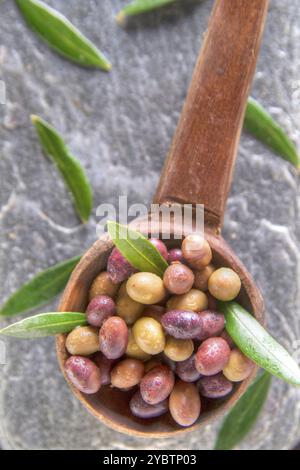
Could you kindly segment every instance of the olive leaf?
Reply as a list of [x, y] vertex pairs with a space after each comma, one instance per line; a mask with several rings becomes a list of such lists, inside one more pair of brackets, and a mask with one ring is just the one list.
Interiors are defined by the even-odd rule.
[[150, 272], [162, 277], [165, 270], [168, 266], [168, 264], [154, 245], [145, 237], [142, 234], [131, 229], [127, 225], [122, 225], [112, 221], [108, 221], [107, 224], [109, 235], [116, 246], [122, 254], [130, 263], [133, 267], [140, 271], [146, 272]]
[[50, 336], [71, 331], [78, 326], [86, 325], [86, 316], [84, 313], [72, 312], [50, 312], [48, 313], [43, 313], [29, 317], [6, 327], [0, 330], [0, 334], [7, 336], [11, 336], [19, 338], [29, 339]]
[[81, 164], [70, 152], [63, 139], [52, 126], [38, 116], [33, 115], [31, 118], [36, 129], [42, 146], [45, 152], [56, 165], [58, 169], [61, 173], [64, 179], [66, 184], [73, 196], [76, 210], [83, 223], [87, 222], [92, 210], [93, 198], [91, 186]]
[[111, 65], [106, 58], [93, 43], [86, 38], [67, 18], [40, 0], [15, 0], [20, 11], [30, 28], [36, 33], [54, 50], [66, 58], [83, 66], [96, 67], [108, 71], [111, 69]]
[[249, 432], [255, 423], [260, 413], [268, 395], [269, 390], [271, 383], [271, 375], [264, 371], [260, 376], [258, 376], [231, 410], [225, 419], [218, 434], [215, 446], [215, 450], [229, 450], [235, 447]]
[[121, 10], [116, 17], [116, 21], [121, 25], [128, 16], [133, 16], [151, 11], [162, 7], [175, 2], [176, 0], [135, 0], [130, 3], [124, 7]]
[[296, 385], [300, 385], [300, 369], [296, 362], [284, 348], [260, 325], [256, 319], [245, 310], [242, 306], [235, 302], [218, 302], [218, 309], [225, 315], [226, 323], [226, 330], [241, 351], [255, 363], [270, 373], [289, 383]]
[[10, 296], [0, 309], [0, 316], [11, 316], [28, 311], [29, 310], [42, 305], [49, 301], [63, 290], [73, 270], [80, 260], [80, 255], [66, 260], [38, 273], [37, 275], [24, 284], [15, 292]]
[[297, 168], [300, 169], [300, 158], [295, 146], [285, 132], [273, 119], [261, 105], [253, 98], [249, 98], [246, 110], [244, 122], [244, 128], [250, 132], [258, 139], [268, 146], [283, 158], [292, 164]]

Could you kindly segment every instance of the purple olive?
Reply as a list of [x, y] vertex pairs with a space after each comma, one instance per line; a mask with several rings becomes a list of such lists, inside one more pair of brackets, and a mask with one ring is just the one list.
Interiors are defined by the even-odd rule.
[[202, 324], [202, 320], [198, 313], [192, 311], [184, 310], [170, 310], [163, 315], [161, 319], [162, 326], [168, 334], [176, 338], [181, 339], [190, 339], [197, 338], [201, 334], [203, 326]]
[[154, 418], [160, 416], [164, 414], [168, 411], [168, 400], [166, 399], [154, 405], [151, 405], [143, 400], [140, 390], [138, 390], [132, 397], [129, 404], [132, 414], [137, 417], [146, 419], [149, 418]]
[[128, 329], [126, 324], [122, 318], [114, 316], [107, 319], [103, 324], [99, 332], [100, 350], [108, 359], [117, 359], [121, 357], [125, 352], [127, 348], [128, 340]]
[[65, 372], [67, 376], [70, 381], [77, 389], [86, 394], [94, 394], [100, 389], [101, 385], [101, 375], [100, 370], [93, 361], [85, 357], [79, 356], [71, 356], [66, 360], [64, 367]]
[[86, 311], [87, 321], [90, 325], [97, 327], [101, 327], [104, 321], [104, 320], [116, 314], [116, 307], [115, 303], [112, 298], [107, 295], [100, 295], [93, 298], [89, 303]]
[[153, 368], [145, 375], [141, 381], [140, 386], [141, 395], [144, 401], [152, 405], [159, 403], [166, 399], [170, 394], [174, 386], [175, 381], [173, 372], [165, 365], [160, 365]]
[[107, 270], [112, 281], [116, 284], [122, 282], [127, 279], [136, 271], [134, 267], [128, 262], [126, 258], [124, 258], [120, 251], [115, 247], [109, 256], [107, 266]]
[[198, 313], [201, 318], [203, 323], [203, 327], [201, 333], [197, 339], [202, 341], [210, 337], [215, 337], [220, 335], [224, 328], [225, 323], [225, 319], [224, 315], [215, 311], [211, 310], [205, 310]]
[[156, 238], [150, 238], [149, 240], [157, 249], [160, 253], [164, 259], [168, 260], [168, 253], [167, 248], [165, 244], [165, 243], [160, 240]]
[[169, 264], [176, 262], [184, 263], [183, 254], [182, 255], [182, 250], [178, 248], [172, 248], [168, 253], [168, 260]]
[[201, 375], [197, 370], [195, 364], [195, 355], [193, 355], [184, 361], [176, 363], [176, 367], [175, 372], [178, 377], [182, 380], [186, 382], [194, 382], [198, 380], [201, 376]]
[[229, 394], [233, 390], [233, 385], [221, 372], [216, 375], [212, 376], [204, 376], [197, 381], [197, 386], [199, 391], [202, 396], [209, 398], [221, 398]]

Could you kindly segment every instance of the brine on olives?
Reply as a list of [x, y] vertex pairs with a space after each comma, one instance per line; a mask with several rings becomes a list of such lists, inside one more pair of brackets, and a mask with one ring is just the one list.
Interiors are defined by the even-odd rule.
[[132, 275], [127, 282], [126, 287], [128, 295], [134, 300], [143, 304], [149, 305], [158, 303], [165, 298], [166, 292], [163, 282], [161, 278], [155, 274], [147, 272], [140, 272]]
[[165, 365], [161, 365], [153, 368], [144, 376], [140, 384], [140, 390], [142, 398], [145, 402], [153, 405], [161, 402], [167, 398], [170, 394], [174, 386], [174, 382], [175, 380], [173, 372]]
[[66, 347], [69, 353], [72, 355], [88, 356], [94, 353], [99, 350], [99, 346], [98, 331], [96, 328], [89, 326], [81, 326], [83, 327], [78, 327], [69, 333], [66, 339]]
[[241, 281], [237, 273], [230, 268], [223, 267], [218, 269], [213, 272], [209, 279], [208, 283], [208, 287], [211, 294], [217, 299], [223, 301], [230, 301], [234, 299], [239, 293], [241, 288]]
[[195, 366], [199, 373], [209, 376], [214, 375], [222, 371], [229, 361], [230, 353], [231, 352], [227, 342], [223, 338], [219, 337], [211, 337], [213, 338], [206, 339], [200, 346], [195, 356]]
[[130, 409], [133, 415], [140, 418], [146, 419], [158, 417], [166, 413], [169, 409], [168, 400], [166, 399], [156, 404], [151, 405], [143, 400], [140, 390], [138, 390], [132, 397], [129, 403]]
[[84, 393], [89, 394], [94, 394], [100, 389], [101, 385], [101, 374], [99, 369], [93, 361], [85, 357], [74, 355], [67, 359], [64, 366], [64, 370], [66, 375], [72, 384], [79, 390]]
[[107, 295], [113, 298], [115, 297], [119, 288], [119, 284], [113, 283], [107, 271], [104, 271], [99, 274], [94, 280], [91, 286], [89, 293], [89, 299], [91, 300], [95, 297], [101, 295]]
[[121, 357], [125, 352], [127, 348], [128, 340], [128, 329], [123, 319], [117, 316], [113, 316], [106, 320], [103, 324], [101, 328], [99, 333], [100, 347], [101, 352], [109, 359], [117, 359]]
[[164, 350], [165, 344], [165, 335], [162, 327], [160, 323], [152, 318], [148, 317], [142, 317], [135, 323], [132, 329], [135, 341], [140, 348], [145, 352], [152, 355], [158, 354]]
[[197, 388], [194, 384], [185, 382], [178, 380], [175, 385], [169, 399], [169, 406], [170, 412], [174, 420], [180, 425], [185, 427], [190, 426], [195, 423], [199, 416], [201, 411], [201, 403], [199, 393]]
[[192, 270], [187, 266], [181, 263], [173, 263], [166, 269], [163, 278], [163, 282], [168, 291], [174, 294], [183, 294], [188, 292], [192, 288], [194, 281], [194, 275]]
[[111, 385], [118, 388], [123, 389], [128, 389], [140, 383], [141, 380], [144, 374], [144, 364], [140, 360], [128, 358], [117, 363], [113, 368], [111, 372]]
[[101, 294], [93, 298], [89, 303], [86, 311], [86, 315], [88, 323], [93, 326], [98, 327], [102, 325], [103, 321], [112, 316], [116, 314], [116, 308], [114, 300], [108, 295]]
[[167, 312], [163, 315], [161, 320], [163, 328], [169, 335], [179, 339], [192, 339], [197, 337], [201, 334], [202, 328], [202, 320], [198, 314], [194, 312], [186, 310], [172, 310]]

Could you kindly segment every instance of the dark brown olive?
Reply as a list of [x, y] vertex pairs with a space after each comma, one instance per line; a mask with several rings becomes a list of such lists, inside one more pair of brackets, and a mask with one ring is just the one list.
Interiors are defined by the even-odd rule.
[[202, 341], [210, 337], [215, 337], [220, 335], [224, 328], [225, 320], [224, 315], [215, 311], [209, 310], [205, 310], [198, 313], [202, 320], [203, 327], [201, 333], [197, 339]]
[[208, 289], [208, 281], [212, 273], [214, 272], [215, 268], [212, 264], [209, 264], [209, 265], [200, 270], [193, 270], [195, 278], [194, 283], [194, 287], [202, 291], [207, 291]]
[[127, 348], [128, 340], [128, 330], [127, 326], [125, 322], [121, 317], [114, 316], [107, 319], [103, 324], [99, 332], [100, 350], [108, 359], [116, 359], [121, 357], [125, 352]]
[[79, 390], [84, 393], [89, 394], [94, 394], [100, 389], [101, 385], [101, 374], [99, 369], [94, 362], [89, 359], [85, 357], [79, 356], [70, 356], [65, 363], [64, 368], [66, 374], [71, 383]]
[[175, 385], [169, 399], [169, 406], [170, 412], [174, 420], [180, 425], [185, 427], [193, 424], [198, 418], [200, 414], [201, 410], [201, 403], [199, 393], [197, 388], [194, 384], [185, 382], [178, 380]]
[[210, 310], [217, 310], [217, 302], [215, 298], [208, 292], [206, 293], [208, 302], [208, 307], [206, 307]]
[[195, 364], [196, 368], [202, 375], [209, 376], [215, 375], [221, 371], [225, 367], [229, 360], [230, 354], [230, 349], [227, 342], [223, 338], [219, 337], [213, 337], [204, 341], [200, 346], [195, 356]]
[[165, 270], [163, 280], [164, 284], [168, 291], [174, 294], [183, 294], [188, 292], [192, 288], [194, 281], [194, 275], [192, 270], [187, 266], [181, 263], [173, 263]]
[[99, 352], [98, 353], [97, 352], [93, 358], [93, 359], [97, 366], [99, 367], [101, 375], [101, 381], [102, 385], [107, 385], [111, 383], [111, 378], [110, 376], [112, 367], [113, 367], [116, 362], [116, 360], [106, 358], [106, 357], [103, 353]]
[[176, 338], [181, 339], [192, 339], [197, 337], [201, 334], [202, 330], [202, 320], [198, 313], [192, 311], [184, 310], [170, 310], [163, 315], [161, 319], [162, 326], [168, 334]]
[[199, 391], [202, 396], [209, 398], [221, 398], [229, 394], [233, 390], [233, 385], [221, 372], [216, 375], [212, 376], [204, 376], [197, 381], [197, 386]]
[[148, 307], [147, 305], [143, 313], [143, 316], [152, 318], [158, 321], [159, 323], [161, 320], [161, 316], [165, 313], [165, 309], [163, 306], [159, 305], [149, 305]]
[[201, 375], [197, 370], [195, 366], [195, 355], [192, 355], [191, 357], [184, 361], [176, 363], [176, 367], [175, 372], [178, 377], [182, 380], [186, 382], [194, 382], [198, 380], [201, 376]]
[[168, 253], [167, 248], [165, 244], [165, 243], [160, 240], [156, 238], [150, 238], [149, 240], [157, 249], [165, 260], [168, 260]]
[[117, 363], [114, 367], [111, 372], [111, 382], [112, 386], [122, 389], [128, 389], [140, 383], [141, 380], [144, 374], [144, 364], [140, 360], [128, 358]]
[[165, 365], [161, 365], [153, 368], [144, 376], [140, 384], [140, 389], [143, 400], [148, 403], [153, 405], [161, 402], [167, 398], [170, 394], [173, 388], [175, 379], [174, 380], [174, 375], [170, 368]]
[[87, 321], [90, 325], [97, 327], [101, 327], [102, 323], [108, 318], [116, 314], [116, 308], [115, 303], [113, 299], [107, 295], [100, 295], [93, 298], [89, 303], [86, 311]]
[[111, 253], [108, 259], [107, 267], [107, 271], [113, 283], [118, 283], [122, 282], [130, 277], [136, 270], [127, 260], [121, 253], [117, 248], [114, 248]]
[[164, 414], [168, 411], [168, 400], [166, 399], [154, 405], [150, 405], [143, 400], [140, 390], [138, 390], [132, 397], [129, 404], [132, 414], [137, 417], [146, 419], [149, 418], [154, 418], [160, 416]]
[[168, 253], [168, 260], [169, 264], [173, 263], [174, 262], [179, 262], [184, 263], [183, 257], [182, 250], [178, 248], [173, 248], [175, 249], [171, 249]]

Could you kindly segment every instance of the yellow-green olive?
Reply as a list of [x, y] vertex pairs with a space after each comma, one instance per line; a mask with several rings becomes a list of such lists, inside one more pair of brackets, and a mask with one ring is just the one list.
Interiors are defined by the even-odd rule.
[[99, 274], [94, 280], [91, 286], [89, 293], [89, 300], [91, 300], [95, 297], [99, 295], [103, 295], [104, 294], [114, 298], [119, 288], [119, 284], [117, 284], [113, 283], [107, 271], [104, 271]]
[[164, 286], [163, 282], [161, 278], [155, 274], [147, 272], [139, 272], [132, 275], [128, 280], [126, 286], [127, 292], [130, 297], [137, 302], [149, 305], [153, 304], [158, 303], [164, 298], [166, 294], [166, 290]]
[[190, 339], [178, 339], [171, 336], [167, 336], [166, 343], [164, 350], [164, 354], [170, 359], [176, 362], [184, 361], [189, 358], [192, 354], [194, 350], [194, 342]]
[[241, 288], [241, 281], [237, 273], [230, 268], [222, 267], [213, 272], [209, 279], [208, 284], [209, 292], [217, 299], [223, 301], [229, 301], [234, 299], [238, 294]]
[[183, 241], [182, 246], [182, 251], [184, 259], [188, 262], [190, 266], [196, 269], [202, 269], [210, 263], [212, 259], [212, 252], [210, 247], [208, 243], [203, 236], [202, 234], [192, 233], [186, 237]]
[[200, 270], [194, 270], [194, 287], [202, 291], [207, 291], [208, 289], [208, 281], [210, 277], [215, 270], [216, 268], [211, 264], [209, 264], [209, 265]]
[[132, 330], [134, 335], [135, 340], [139, 347], [145, 352], [152, 355], [158, 354], [164, 350], [165, 344], [165, 335], [162, 327], [160, 323], [152, 318], [146, 317], [142, 317], [135, 323]]
[[208, 305], [208, 301], [207, 297], [205, 293], [197, 289], [192, 288], [190, 291], [185, 294], [173, 296], [168, 300], [167, 305], [167, 310], [172, 310], [176, 309], [183, 310], [191, 310], [197, 312], [207, 309]]
[[92, 354], [99, 350], [99, 340], [98, 331], [96, 328], [89, 326], [83, 326], [76, 328], [68, 334], [66, 341], [66, 347], [69, 353], [73, 355], [87, 356]]
[[223, 370], [224, 376], [229, 380], [233, 382], [239, 382], [246, 379], [252, 372], [254, 367], [254, 363], [244, 355], [241, 351], [237, 349], [233, 349], [230, 354], [228, 362]]
[[116, 307], [117, 315], [124, 319], [127, 325], [131, 325], [135, 323], [135, 322], [142, 314], [144, 309], [144, 305], [132, 299], [128, 294], [126, 288], [126, 281], [121, 285], [116, 301]]
[[140, 348], [136, 342], [133, 334], [131, 330], [129, 330], [129, 336], [128, 343], [126, 351], [126, 355], [131, 358], [138, 359], [144, 361], [148, 361], [151, 357], [151, 355], [146, 353]]

